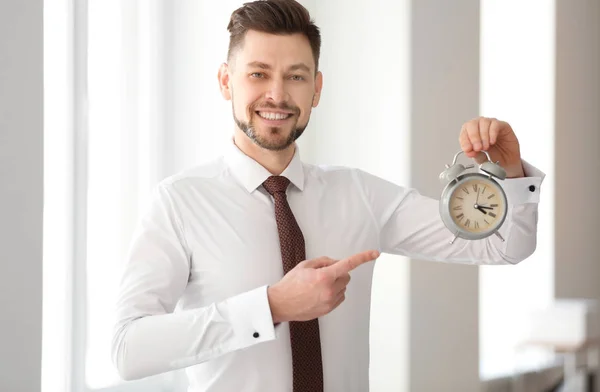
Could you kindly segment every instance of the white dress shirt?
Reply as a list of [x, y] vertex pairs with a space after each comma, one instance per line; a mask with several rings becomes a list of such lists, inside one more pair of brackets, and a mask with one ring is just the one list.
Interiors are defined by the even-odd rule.
[[[157, 186], [150, 207], [137, 228], [126, 263], [117, 305], [117, 321], [113, 341], [113, 360], [123, 379], [135, 379], [186, 367], [191, 392], [292, 392], [292, 362], [288, 323], [281, 323], [274, 327], [267, 297], [267, 286], [278, 282], [283, 275], [273, 198], [260, 185], [271, 175], [266, 169], [244, 154], [232, 143], [224, 156], [166, 179]], [[357, 169], [309, 165], [302, 162], [297, 148], [293, 159], [282, 175], [292, 181], [286, 196], [305, 238], [307, 259], [323, 256], [339, 259], [370, 249], [422, 259], [468, 264], [496, 264], [517, 263], [532, 254], [536, 245], [537, 211], [543, 173], [524, 162], [526, 178], [504, 180], [503, 185], [510, 205], [507, 218], [500, 230], [505, 242], [494, 236], [478, 241], [456, 240], [452, 245], [448, 242], [453, 236], [441, 221], [437, 200], [422, 196], [416, 190], [402, 187]], [[372, 261], [352, 271], [344, 302], [333, 311], [319, 319], [325, 392], [364, 392], [369, 390], [369, 322], [373, 268]]]

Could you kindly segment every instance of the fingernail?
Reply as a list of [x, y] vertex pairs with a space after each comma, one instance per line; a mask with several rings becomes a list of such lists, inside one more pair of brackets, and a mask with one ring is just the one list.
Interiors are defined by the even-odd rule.
[[379, 256], [379, 252], [377, 251], [373, 251], [372, 253], [372, 257], [375, 258], [377, 258]]
[[476, 142], [474, 144], [474, 149], [477, 150], [481, 149], [482, 145], [480, 144], [482, 143]]

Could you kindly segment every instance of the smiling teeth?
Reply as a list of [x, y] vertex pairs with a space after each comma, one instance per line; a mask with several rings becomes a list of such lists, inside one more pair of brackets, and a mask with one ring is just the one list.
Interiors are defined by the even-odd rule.
[[287, 118], [291, 115], [290, 114], [282, 113], [262, 112], [258, 112], [259, 115], [263, 118], [269, 120], [282, 120]]

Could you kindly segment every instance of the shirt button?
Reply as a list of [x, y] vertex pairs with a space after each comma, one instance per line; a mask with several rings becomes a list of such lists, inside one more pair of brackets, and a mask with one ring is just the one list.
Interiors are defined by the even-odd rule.
[[254, 338], [258, 338], [260, 336], [258, 332], [254, 332], [253, 336]]
[[534, 185], [530, 185], [529, 187], [529, 191], [532, 192], [534, 192], [536, 188]]

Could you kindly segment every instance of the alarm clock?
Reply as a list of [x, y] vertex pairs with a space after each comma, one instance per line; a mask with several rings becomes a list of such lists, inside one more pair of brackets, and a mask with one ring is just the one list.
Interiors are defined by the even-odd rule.
[[476, 166], [472, 164], [466, 166], [456, 162], [459, 156], [464, 151], [459, 151], [455, 156], [451, 165], [445, 165], [446, 169], [439, 175], [440, 181], [447, 185], [443, 189], [439, 203], [439, 209], [442, 220], [447, 228], [454, 234], [451, 244], [459, 237], [468, 240], [476, 240], [485, 238], [494, 234], [504, 241], [504, 239], [497, 230], [501, 227], [505, 220], [508, 208], [506, 195], [498, 180], [503, 181], [506, 177], [506, 171], [497, 162], [493, 163], [487, 151], [483, 151], [488, 160], [478, 165], [478, 172], [468, 171]]

